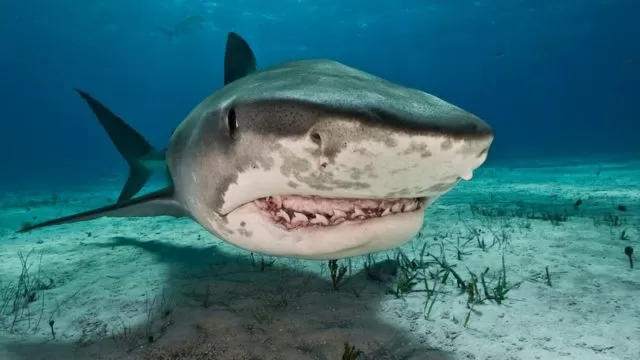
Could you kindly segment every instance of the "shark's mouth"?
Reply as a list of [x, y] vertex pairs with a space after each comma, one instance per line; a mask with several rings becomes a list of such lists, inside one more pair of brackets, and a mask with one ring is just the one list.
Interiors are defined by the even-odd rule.
[[374, 218], [378, 218], [423, 210], [426, 198], [357, 199], [337, 198], [327, 198], [315, 196], [295, 196], [273, 196], [257, 199], [255, 203], [270, 220], [287, 230], [309, 227], [334, 226], [347, 222], [361, 222]]

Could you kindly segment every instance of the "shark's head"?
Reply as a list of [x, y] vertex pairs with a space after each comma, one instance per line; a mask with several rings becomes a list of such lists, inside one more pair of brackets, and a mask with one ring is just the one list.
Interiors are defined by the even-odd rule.
[[354, 256], [396, 247], [410, 240], [422, 227], [425, 208], [456, 185], [460, 179], [470, 180], [474, 170], [484, 162], [493, 137], [492, 129], [479, 118], [432, 95], [395, 84], [336, 62], [324, 60], [308, 60], [287, 63], [250, 74], [231, 83], [210, 96], [194, 109], [173, 134], [167, 152], [167, 160], [174, 183], [176, 199], [201, 225], [224, 240], [241, 248], [266, 254], [315, 259], [330, 259]]

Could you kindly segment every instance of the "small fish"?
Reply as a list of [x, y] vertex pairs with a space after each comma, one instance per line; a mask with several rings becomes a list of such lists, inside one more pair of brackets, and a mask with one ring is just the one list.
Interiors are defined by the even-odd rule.
[[169, 38], [175, 38], [173, 37], [184, 35], [203, 29], [205, 20], [202, 16], [198, 15], [192, 15], [185, 18], [179, 22], [175, 24], [170, 28], [166, 28], [160, 27], [159, 29]]

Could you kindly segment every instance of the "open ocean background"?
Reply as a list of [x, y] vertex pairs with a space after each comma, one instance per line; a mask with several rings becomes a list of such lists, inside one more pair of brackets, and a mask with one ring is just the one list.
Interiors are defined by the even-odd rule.
[[[158, 148], [164, 147], [173, 129], [199, 101], [221, 86], [224, 43], [227, 31], [237, 31], [253, 46], [260, 67], [288, 59], [323, 57], [334, 59], [397, 82], [422, 89], [479, 115], [494, 127], [496, 138], [487, 165], [517, 161], [520, 165], [558, 158], [581, 162], [606, 157], [632, 157], [640, 154], [640, 104], [638, 94], [640, 75], [640, 29], [637, 21], [639, 4], [634, 0], [461, 0], [331, 1], [327, 0], [164, 1], [136, 0], [86, 1], [72, 0], [50, 1], [27, 1], [0, 2], [0, 151], [3, 155], [0, 182], [5, 187], [81, 184], [114, 173], [126, 173], [126, 166], [84, 102], [72, 90], [75, 86], [89, 92], [144, 134]], [[203, 18], [202, 26], [169, 39], [162, 31], [193, 15]]]

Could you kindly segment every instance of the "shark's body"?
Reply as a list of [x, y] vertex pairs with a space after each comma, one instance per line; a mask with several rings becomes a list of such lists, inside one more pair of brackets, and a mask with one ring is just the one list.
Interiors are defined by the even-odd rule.
[[165, 155], [171, 185], [159, 191], [131, 199], [134, 187], [117, 204], [33, 226], [25, 229], [91, 219], [102, 216], [189, 216], [219, 238], [247, 250], [273, 255], [315, 259], [333, 259], [364, 254], [396, 247], [411, 239], [422, 226], [425, 208], [456, 185], [460, 179], [471, 179], [473, 171], [485, 161], [493, 136], [491, 128], [479, 118], [432, 95], [392, 83], [372, 75], [330, 60], [311, 60], [293, 61], [256, 71], [252, 52], [244, 50], [245, 56], [235, 56], [239, 63], [225, 80], [225, 86], [208, 97], [189, 114], [173, 133]]
[[203, 28], [206, 21], [202, 16], [198, 15], [192, 15], [186, 17], [179, 22], [175, 24], [170, 28], [166, 28], [160, 27], [159, 29], [163, 34], [169, 38], [173, 38], [177, 36], [185, 35], [201, 29]]

